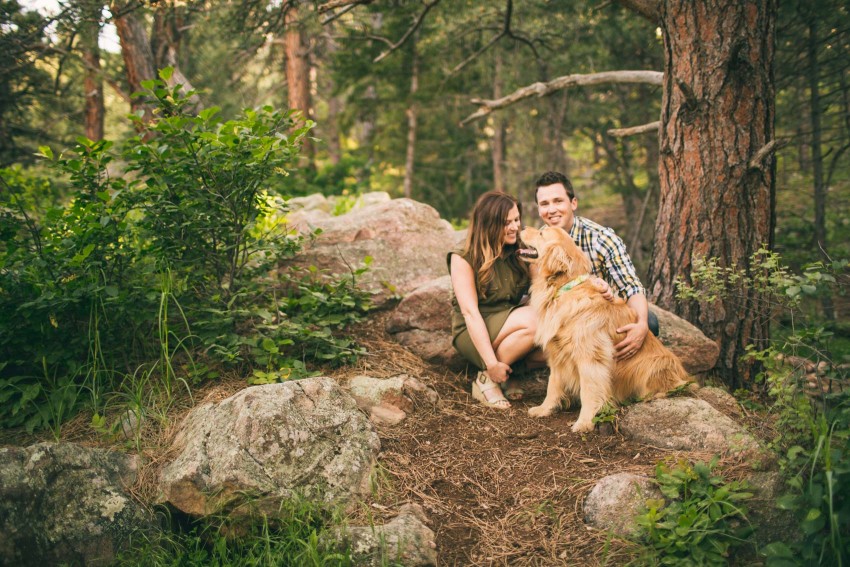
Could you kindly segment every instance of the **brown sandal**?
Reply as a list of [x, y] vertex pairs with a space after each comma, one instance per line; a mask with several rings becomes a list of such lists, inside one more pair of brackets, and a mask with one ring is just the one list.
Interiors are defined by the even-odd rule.
[[482, 371], [478, 373], [472, 387], [472, 397], [484, 405], [495, 409], [506, 410], [511, 408], [511, 404], [505, 397], [499, 384], [494, 382]]

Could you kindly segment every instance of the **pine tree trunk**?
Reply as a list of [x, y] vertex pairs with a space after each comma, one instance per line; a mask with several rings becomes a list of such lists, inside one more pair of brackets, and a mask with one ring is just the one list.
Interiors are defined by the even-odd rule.
[[[809, 96], [811, 127], [811, 153], [813, 173], [814, 193], [814, 226], [813, 245], [823, 261], [829, 262], [829, 257], [827, 253], [826, 208], [826, 190], [824, 178], [824, 160], [822, 148], [821, 98], [820, 93], [820, 69], [817, 52], [819, 39], [817, 21], [810, 12], [807, 24], [808, 29], [807, 54], [808, 65], [806, 71], [809, 84]], [[825, 295], [821, 301], [824, 316], [830, 320], [834, 319], [834, 309], [831, 296]]]
[[648, 278], [650, 298], [696, 324], [719, 344], [721, 353], [717, 369], [729, 386], [750, 385], [758, 368], [743, 358], [747, 345], [764, 348], [769, 335], [764, 298], [750, 288], [742, 287], [725, 300], [677, 302], [674, 282], [678, 279], [690, 283], [694, 261], [701, 256], [717, 258], [721, 265], [750, 269], [750, 258], [763, 244], [772, 245], [775, 214], [775, 160], [771, 154], [758, 169], [750, 165], [756, 153], [774, 138], [775, 90], [772, 64], [774, 57], [775, 0], [670, 0], [661, 3], [660, 20], [665, 49], [664, 87], [662, 105], [659, 171], [661, 195], [654, 250]]
[[408, 107], [405, 111], [408, 125], [405, 167], [405, 171], [403, 183], [403, 193], [405, 197], [412, 198], [412, 193], [415, 158], [415, 152], [417, 129], [417, 114], [418, 110], [416, 100], [419, 84], [419, 58], [417, 49], [418, 31], [413, 35], [411, 47], [412, 52], [411, 71], [411, 78]]
[[[505, 178], [504, 174], [505, 156], [505, 125], [503, 120], [499, 114], [493, 118], [493, 126], [494, 130], [491, 148], [491, 153], [493, 172], [493, 190], [505, 192]], [[493, 82], [493, 99], [499, 99], [502, 95], [502, 56], [500, 51], [496, 49]]]
[[[160, 69], [167, 67], [172, 67], [172, 73], [166, 84], [170, 86], [182, 85], [183, 93], [195, 90], [192, 84], [182, 71], [181, 66], [183, 31], [187, 26], [187, 16], [185, 6], [177, 5], [172, 2], [163, 2], [157, 5], [150, 42], [155, 68]], [[198, 112], [204, 107], [198, 95], [193, 95], [191, 99], [194, 111]]]
[[[310, 67], [308, 57], [308, 46], [304, 32], [298, 21], [298, 13], [296, 8], [292, 7], [288, 12], [286, 19], [287, 26], [284, 36], [286, 67], [285, 65], [289, 107], [300, 111], [304, 120], [312, 120], [310, 88]], [[309, 167], [313, 167], [315, 150], [309, 137], [304, 137], [301, 153], [309, 161]]]
[[[142, 91], [141, 82], [155, 78], [155, 74], [153, 56], [148, 36], [140, 16], [130, 4], [122, 1], [113, 3], [110, 9], [118, 34], [128, 82], [132, 93]], [[143, 122], [149, 122], [152, 117], [152, 109], [145, 101], [143, 97], [136, 97], [131, 100], [131, 108], [134, 113], [143, 112]]]
[[97, 0], [93, 1], [85, 1], [81, 3], [82, 19], [80, 26], [80, 43], [84, 65], [84, 87], [85, 107], [84, 116], [86, 137], [94, 141], [102, 140], [104, 136], [104, 126], [105, 110], [103, 90], [103, 82], [100, 69], [100, 52], [98, 43], [100, 28], [101, 12], [104, 5]]

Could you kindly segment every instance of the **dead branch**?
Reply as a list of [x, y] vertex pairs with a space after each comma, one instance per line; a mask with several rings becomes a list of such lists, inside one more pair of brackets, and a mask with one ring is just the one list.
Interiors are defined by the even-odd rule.
[[426, 3], [424, 9], [417, 17], [413, 24], [397, 42], [390, 45], [389, 49], [383, 52], [373, 60], [373, 63], [378, 63], [404, 44], [407, 40], [420, 26], [426, 15], [434, 6], [438, 4], [440, 0], [434, 0], [431, 2]]
[[663, 72], [651, 71], [630, 70], [628, 71], [613, 71], [589, 74], [575, 74], [559, 77], [549, 82], [538, 82], [519, 89], [511, 94], [496, 100], [472, 99], [471, 102], [479, 107], [477, 111], [464, 119], [460, 124], [463, 125], [487, 115], [493, 111], [501, 109], [533, 96], [541, 97], [572, 86], [589, 86], [601, 84], [641, 84], [662, 85]]
[[764, 166], [764, 162], [766, 158], [789, 143], [788, 140], [778, 140], [774, 139], [769, 142], [758, 151], [749, 163], [749, 169], [755, 169], [762, 170]]
[[324, 17], [320, 22], [321, 25], [324, 26], [328, 24], [337, 19], [343, 15], [354, 9], [358, 5], [354, 4], [351, 4], [338, 11], [333, 13], [328, 16]]
[[323, 14], [327, 12], [335, 10], [338, 8], [345, 8], [349, 9], [357, 5], [371, 4], [372, 0], [331, 0], [317, 6], [317, 11], [319, 14]]
[[618, 3], [628, 9], [646, 18], [653, 23], [658, 23], [660, 20], [660, 4], [659, 0], [618, 0]]
[[634, 127], [614, 129], [607, 130], [607, 135], [614, 137], [625, 137], [659, 130], [662, 121], [656, 121], [654, 122]]

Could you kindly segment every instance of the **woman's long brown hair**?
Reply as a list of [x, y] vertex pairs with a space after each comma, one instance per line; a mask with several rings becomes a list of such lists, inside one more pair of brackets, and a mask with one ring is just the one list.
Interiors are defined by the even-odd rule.
[[522, 216], [522, 208], [517, 199], [505, 192], [491, 191], [480, 196], [473, 209], [463, 254], [470, 259], [473, 271], [476, 275], [476, 287], [479, 298], [483, 298], [488, 285], [492, 281], [494, 274], [493, 265], [497, 259], [505, 253], [506, 259], [511, 269], [521, 275], [528, 275], [528, 267], [524, 262], [520, 261], [514, 252], [519, 246], [519, 236], [515, 245], [504, 246], [504, 232], [508, 214], [515, 205]]

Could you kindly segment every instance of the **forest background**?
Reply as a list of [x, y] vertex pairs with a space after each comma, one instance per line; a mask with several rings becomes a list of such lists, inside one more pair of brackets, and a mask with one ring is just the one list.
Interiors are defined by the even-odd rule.
[[[830, 379], [842, 380], [850, 350], [845, 260], [850, 256], [850, 13], [839, 0], [755, 2], [762, 26], [752, 33], [765, 45], [763, 71], [751, 74], [760, 105], [742, 120], [762, 123], [761, 143], [743, 175], [704, 176], [698, 187], [687, 185], [687, 159], [670, 168], [671, 107], [685, 113], [701, 105], [693, 86], [714, 73], [709, 45], [721, 51], [724, 31], [677, 30], [676, 13], [701, 21], [697, 3], [421, 0], [385, 2], [153, 2], [68, 0], [41, 11], [15, 1], [0, 1], [0, 83], [1, 251], [0, 396], [5, 427], [55, 428], [85, 406], [102, 418], [107, 398], [142, 368], [173, 388], [175, 356], [193, 357], [192, 385], [216, 377], [222, 364], [238, 365], [258, 381], [279, 379], [277, 368], [307, 374], [311, 359], [340, 364], [357, 355], [357, 343], [339, 334], [367, 305], [349, 278], [317, 283], [299, 272], [284, 277], [291, 327], [265, 316], [256, 276], [273, 260], [297, 254], [299, 242], [264, 233], [269, 196], [332, 195], [352, 198], [367, 191], [382, 191], [428, 203], [460, 227], [478, 195], [492, 188], [512, 192], [525, 203], [526, 222], [534, 222], [533, 180], [542, 170], [557, 169], [573, 178], [583, 214], [613, 225], [623, 237], [655, 301], [687, 317], [724, 346], [718, 375], [727, 385], [767, 393], [774, 357], [794, 354], [827, 364]], [[671, 268], [668, 235], [689, 232], [684, 213], [693, 202], [665, 200], [675, 186], [696, 201], [717, 201], [717, 222], [680, 243], [687, 258]], [[718, 238], [718, 250], [698, 245], [733, 223], [734, 213], [763, 220], [764, 228], [740, 229], [741, 252], [733, 236]], [[204, 171], [215, 172], [220, 195], [237, 195], [233, 200], [190, 200], [191, 185]], [[700, 134], [709, 154], [740, 142], [709, 127]], [[243, 153], [198, 151], [205, 141], [238, 146]], [[693, 52], [677, 53], [678, 34], [695, 40]], [[740, 195], [748, 205], [727, 209], [722, 195]], [[105, 34], [114, 27], [118, 49], [100, 47]], [[198, 147], [178, 153], [188, 130]], [[721, 2], [705, 2], [709, 13], [733, 9]], [[747, 312], [747, 324], [728, 323], [735, 312]], [[822, 406], [812, 410], [830, 423], [835, 417]], [[116, 329], [117, 312], [133, 329]], [[684, 80], [677, 59], [693, 66]], [[243, 134], [228, 139], [222, 123]], [[187, 328], [182, 339], [168, 325]], [[772, 194], [760, 202], [761, 187]]]

